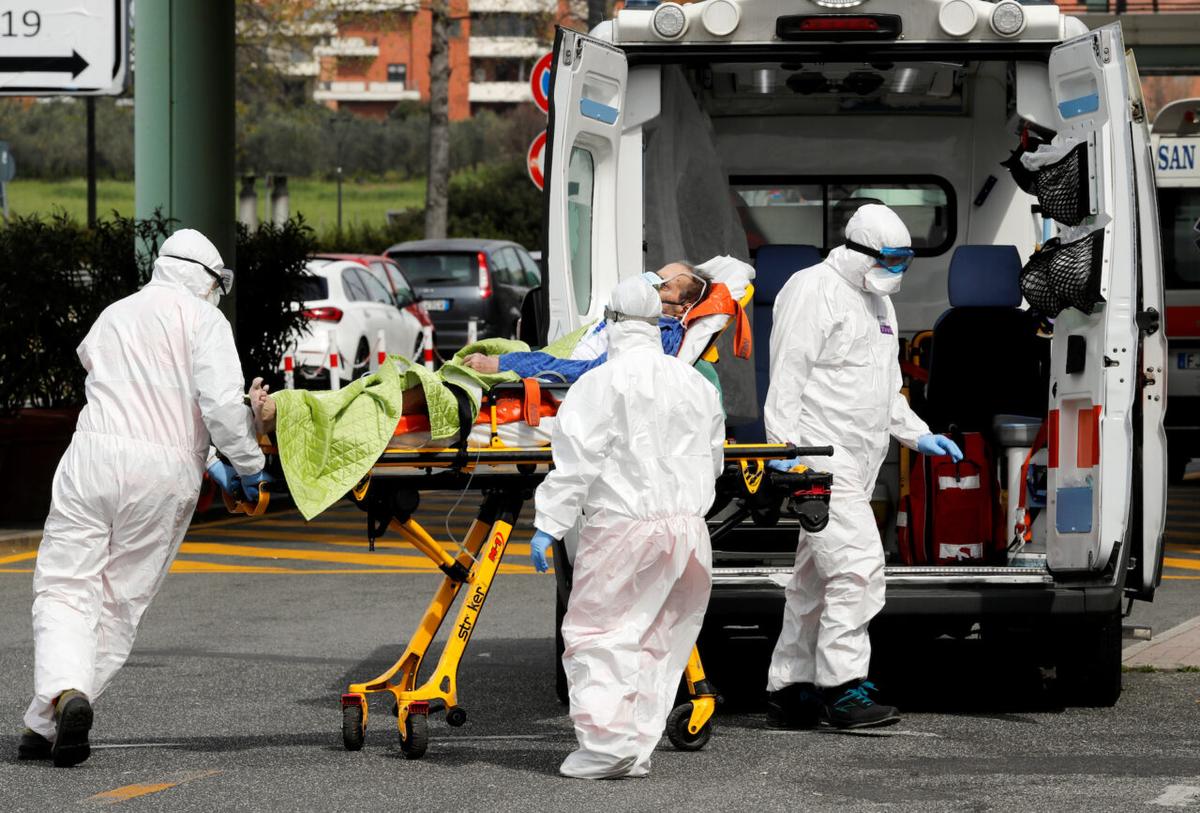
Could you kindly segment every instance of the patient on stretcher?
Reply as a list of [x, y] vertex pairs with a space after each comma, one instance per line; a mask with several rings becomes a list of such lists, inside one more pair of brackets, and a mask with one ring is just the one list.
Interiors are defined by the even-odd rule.
[[[437, 374], [447, 388], [468, 389], [476, 406], [468, 434], [468, 446], [490, 446], [495, 436], [506, 446], [535, 446], [548, 444], [559, 399], [549, 392], [528, 384], [523, 392], [516, 388], [488, 395], [488, 409], [479, 408], [485, 395], [477, 380], [540, 381], [568, 385], [607, 359], [607, 329], [603, 319], [582, 328], [543, 351], [529, 351], [520, 343], [491, 340], [490, 345], [514, 345], [522, 350], [492, 353], [462, 351]], [[731, 257], [718, 257], [696, 267], [683, 262], [670, 263], [654, 273], [664, 281], [658, 287], [664, 310], [659, 322], [664, 351], [695, 364], [730, 320], [737, 320], [736, 354], [749, 356], [749, 333], [740, 304], [754, 275], [752, 267]], [[431, 434], [430, 410], [427, 400], [431, 385], [428, 373], [420, 372], [420, 383], [410, 382], [403, 391], [400, 418], [389, 449], [421, 448], [435, 441], [439, 446], [459, 443], [463, 426], [450, 438]], [[274, 430], [276, 407], [274, 398], [264, 390], [250, 395], [259, 430], [266, 434]], [[706, 374], [717, 384], [713, 369], [705, 362]]]

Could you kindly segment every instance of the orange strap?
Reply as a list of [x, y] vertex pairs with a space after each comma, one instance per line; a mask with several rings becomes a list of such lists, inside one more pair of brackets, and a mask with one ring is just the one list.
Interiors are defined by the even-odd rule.
[[748, 317], [742, 305], [734, 299], [727, 286], [721, 283], [713, 283], [707, 297], [690, 310], [684, 320], [685, 329], [700, 318], [712, 315], [724, 315], [736, 321], [733, 344], [735, 357], [749, 359], [752, 352], [752, 332]]
[[1023, 512], [1021, 521], [1023, 525], [1022, 537], [1028, 542], [1031, 538], [1031, 531], [1032, 523], [1026, 510], [1028, 496], [1027, 491], [1027, 477], [1032, 458], [1039, 451], [1046, 446], [1048, 430], [1047, 422], [1044, 421], [1040, 427], [1033, 444], [1026, 456], [1021, 468], [1019, 491], [1018, 509]]
[[541, 412], [541, 390], [539, 382], [533, 378], [526, 378], [522, 381], [524, 388], [523, 417], [528, 426], [535, 427], [540, 424]]
[[901, 372], [915, 381], [923, 383], [927, 383], [929, 379], [929, 371], [910, 361], [901, 359], [900, 364]]

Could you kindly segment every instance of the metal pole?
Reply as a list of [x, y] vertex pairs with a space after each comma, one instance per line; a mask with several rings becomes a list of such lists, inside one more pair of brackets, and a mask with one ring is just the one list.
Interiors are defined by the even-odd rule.
[[341, 166], [336, 167], [337, 189], [337, 230], [340, 235], [342, 230], [343, 218], [343, 206], [342, 187], [343, 171]]
[[[139, 3], [134, 17], [138, 76], [135, 85], [135, 174], [137, 218], [149, 218], [157, 210], [177, 221], [173, 228], [193, 227], [211, 239], [227, 265], [235, 268], [236, 200], [234, 103], [235, 23], [235, 0], [160, 0]], [[235, 314], [237, 286], [231, 294], [221, 298], [221, 309], [231, 317]]]
[[87, 182], [87, 221], [89, 228], [95, 227], [97, 216], [96, 163], [95, 101], [95, 97], [89, 95], [86, 99], [86, 160]]

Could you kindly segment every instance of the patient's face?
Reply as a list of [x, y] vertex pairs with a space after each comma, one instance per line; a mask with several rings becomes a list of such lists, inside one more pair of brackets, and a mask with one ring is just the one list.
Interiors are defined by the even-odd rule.
[[687, 308], [694, 304], [702, 293], [703, 287], [699, 280], [682, 263], [669, 263], [656, 272], [665, 282], [658, 290], [663, 306], [663, 315], [679, 317], [686, 313]]

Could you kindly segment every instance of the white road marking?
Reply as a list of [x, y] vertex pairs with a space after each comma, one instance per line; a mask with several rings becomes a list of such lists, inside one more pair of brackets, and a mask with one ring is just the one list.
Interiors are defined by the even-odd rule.
[[178, 747], [183, 745], [183, 743], [166, 742], [164, 743], [135, 743], [93, 744], [89, 747], [93, 750], [107, 749], [110, 750], [136, 748], [161, 748]]
[[1150, 802], [1150, 804], [1167, 807], [1183, 807], [1191, 805], [1200, 795], [1200, 786], [1184, 785], [1168, 785], [1158, 797]]

